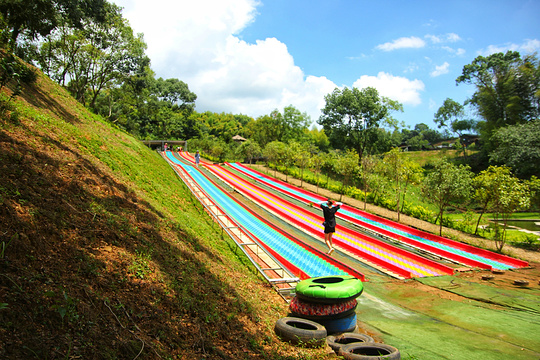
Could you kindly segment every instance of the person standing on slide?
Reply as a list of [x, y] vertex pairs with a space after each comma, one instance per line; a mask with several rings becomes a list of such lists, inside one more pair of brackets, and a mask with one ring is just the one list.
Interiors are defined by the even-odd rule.
[[325, 202], [318, 203], [323, 211], [324, 218], [325, 220], [323, 224], [324, 226], [325, 242], [329, 249], [328, 254], [330, 255], [334, 250], [332, 242], [332, 237], [335, 230], [336, 223], [335, 214], [340, 208], [342, 204], [341, 202], [334, 203], [330, 198]]
[[199, 167], [200, 159], [200, 154], [198, 150], [197, 149], [195, 156], [195, 162], [197, 167]]

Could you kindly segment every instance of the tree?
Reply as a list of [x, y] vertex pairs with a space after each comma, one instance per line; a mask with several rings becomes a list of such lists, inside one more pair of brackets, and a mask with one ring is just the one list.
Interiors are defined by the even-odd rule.
[[156, 80], [155, 80], [153, 92], [158, 99], [167, 103], [171, 107], [188, 115], [194, 110], [194, 103], [197, 97], [194, 93], [190, 91], [186, 83], [178, 79], [172, 78], [165, 80], [160, 77]]
[[319, 129], [314, 125], [309, 132], [309, 135], [311, 139], [311, 141], [315, 146], [316, 147], [322, 151], [327, 151], [329, 148], [329, 141], [323, 129]]
[[294, 164], [300, 168], [301, 172], [301, 183], [300, 187], [304, 186], [303, 185], [303, 177], [305, 168], [310, 166], [312, 154], [316, 150], [310, 146], [307, 147], [297, 142], [293, 141], [289, 143], [289, 147], [293, 158]]
[[456, 80], [457, 85], [461, 83], [476, 85], [476, 91], [468, 102], [475, 107], [478, 113], [483, 120], [479, 125], [480, 132], [489, 152], [491, 146], [490, 141], [491, 135], [496, 129], [510, 125], [514, 125], [540, 118], [540, 99], [538, 95], [540, 87], [540, 65], [536, 55], [529, 55], [522, 59], [520, 53], [513, 51], [509, 51], [505, 53], [496, 53], [486, 57], [480, 56], [474, 59], [472, 63], [464, 66], [461, 75]]
[[249, 163], [252, 164], [253, 157], [254, 158], [256, 158], [262, 155], [262, 151], [260, 147], [256, 142], [249, 140], [248, 140], [241, 143], [236, 150], [236, 154], [239, 156], [243, 157], [245, 159], [249, 159]]
[[99, 23], [104, 21], [110, 5], [106, 0], [34, 0], [30, 1], [12, 0], [4, 0], [0, 2], [0, 12], [8, 24], [11, 34], [10, 44], [14, 47], [16, 47], [18, 37], [21, 33], [25, 32], [30, 39], [35, 39], [38, 35], [45, 36], [49, 35], [60, 23], [68, 21], [71, 26], [81, 29], [84, 27], [85, 20], [91, 20]]
[[321, 171], [321, 169], [325, 161], [325, 158], [326, 154], [322, 152], [318, 152], [312, 156], [310, 163], [310, 168], [315, 172], [317, 180], [317, 185], [316, 183], [317, 188], [316, 192], [318, 195], [319, 183], [319, 175]]
[[516, 175], [522, 178], [526, 178], [533, 175], [540, 176], [540, 119], [523, 124], [513, 125], [498, 129], [493, 135], [493, 143], [497, 145], [494, 150], [488, 155], [492, 163], [506, 165], [510, 167]]
[[342, 175], [343, 179], [341, 192], [340, 197], [341, 202], [344, 192], [346, 186], [350, 185], [351, 180], [354, 176], [358, 174], [360, 169], [359, 166], [359, 157], [355, 150], [347, 150], [347, 152], [343, 155], [338, 158], [335, 164], [335, 168], [338, 174]]
[[265, 148], [267, 144], [268, 144], [274, 141], [280, 141], [281, 137], [281, 130], [278, 115], [275, 111], [272, 115], [264, 115], [259, 117], [255, 120], [250, 121], [246, 126], [247, 130], [246, 131], [248, 136], [255, 141], [261, 145], [261, 147]]
[[305, 112], [303, 113], [292, 105], [286, 106], [283, 111], [283, 116], [281, 117], [283, 132], [282, 139], [281, 137], [280, 141], [287, 142], [293, 141], [304, 142], [305, 138], [305, 132], [308, 128], [311, 121], [310, 117]]
[[[437, 123], [439, 128], [446, 127], [458, 136], [461, 141], [464, 132], [474, 130], [476, 122], [471, 119], [465, 119], [465, 113], [464, 106], [449, 98], [447, 98], [437, 112], [434, 119], [435, 123]], [[465, 146], [462, 147], [465, 154]]]
[[400, 214], [402, 211], [405, 204], [405, 197], [409, 184], [419, 182], [420, 176], [422, 172], [422, 169], [419, 164], [410, 160], [404, 158], [403, 154], [399, 148], [395, 148], [388, 152], [384, 155], [383, 162], [384, 173], [393, 185], [396, 198], [396, 210], [398, 217], [398, 221], [400, 221]]
[[84, 104], [88, 102], [89, 106], [93, 108], [100, 93], [105, 89], [109, 89], [120, 84], [127, 78], [136, 73], [141, 73], [144, 67], [149, 66], [149, 61], [145, 55], [146, 45], [141, 35], [135, 36], [127, 21], [121, 17], [121, 9], [115, 5], [110, 5], [104, 21], [100, 22], [84, 21], [84, 29], [76, 29], [65, 23], [43, 41], [38, 54], [38, 62], [45, 73], [62, 85], [67, 87], [78, 101]]
[[400, 107], [398, 102], [389, 102], [388, 99], [381, 98], [375, 88], [368, 87], [360, 90], [356, 88], [351, 89], [345, 88], [342, 90], [336, 88], [332, 93], [325, 96], [326, 105], [322, 110], [322, 114], [318, 121], [329, 138], [330, 142], [335, 148], [346, 149], [353, 149], [357, 152], [359, 161], [360, 162], [366, 151], [369, 151], [370, 145], [370, 135], [376, 131], [382, 120], [388, 117], [389, 111]]
[[449, 162], [445, 159], [439, 159], [434, 165], [434, 169], [428, 174], [424, 180], [423, 193], [428, 199], [435, 203], [438, 209], [438, 213], [436, 221], [439, 220], [440, 226], [439, 235], [442, 235], [443, 218], [445, 207], [468, 199], [472, 189], [472, 173], [468, 166], [461, 165], [457, 166]]
[[[494, 238], [498, 252], [502, 250], [506, 242], [506, 234], [507, 222], [511, 215], [517, 210], [527, 208], [530, 204], [530, 196], [528, 186], [512, 175], [509, 168], [505, 167], [492, 167], [478, 175], [477, 186], [477, 197], [490, 207], [493, 213], [495, 233]], [[503, 222], [502, 233], [500, 230], [499, 219]]]
[[481, 208], [480, 216], [478, 218], [475, 230], [475, 234], [477, 234], [480, 222], [483, 215], [493, 204], [498, 184], [504, 176], [510, 173], [509, 168], [505, 167], [498, 167], [490, 166], [487, 170], [481, 171], [473, 180], [474, 195], [476, 200], [480, 204]]
[[528, 186], [531, 193], [531, 205], [533, 209], [540, 210], [540, 178], [537, 177], [533, 175], [529, 180], [525, 181], [525, 184]]
[[263, 153], [267, 160], [268, 166], [272, 161], [274, 164], [274, 178], [276, 175], [276, 171], [278, 166], [282, 164], [284, 160], [287, 155], [287, 148], [286, 144], [278, 141], [273, 141], [265, 146]]
[[377, 173], [376, 170], [380, 162], [379, 158], [373, 155], [367, 155], [362, 158], [361, 163], [361, 176], [363, 185], [364, 197], [364, 211], [367, 206], [367, 199], [368, 193], [376, 189], [380, 186], [381, 182]]

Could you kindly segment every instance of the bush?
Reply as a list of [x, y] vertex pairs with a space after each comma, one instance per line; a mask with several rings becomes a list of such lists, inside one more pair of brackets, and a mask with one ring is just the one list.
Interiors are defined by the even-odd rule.
[[516, 247], [519, 247], [525, 249], [536, 251], [540, 250], [540, 241], [539, 236], [534, 234], [526, 233], [527, 234], [523, 234], [516, 239], [514, 239], [510, 240], [510, 244]]

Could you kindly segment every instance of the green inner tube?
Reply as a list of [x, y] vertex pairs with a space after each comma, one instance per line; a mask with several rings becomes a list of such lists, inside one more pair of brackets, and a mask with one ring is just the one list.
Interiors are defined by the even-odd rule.
[[346, 276], [329, 276], [317, 277], [304, 280], [298, 283], [296, 287], [296, 296], [304, 300], [316, 302], [325, 302], [329, 303], [345, 301], [360, 296], [363, 290], [363, 284], [361, 280], [348, 275]]

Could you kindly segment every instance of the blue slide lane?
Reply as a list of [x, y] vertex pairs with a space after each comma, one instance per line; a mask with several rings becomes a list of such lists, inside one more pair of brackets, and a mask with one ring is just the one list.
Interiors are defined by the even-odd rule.
[[[375, 221], [364, 217], [358, 214], [349, 211], [345, 209], [341, 209], [340, 212], [351, 217], [370, 224], [382, 229], [395, 233], [414, 240], [422, 242], [431, 246], [478, 261], [491, 266], [494, 268], [504, 270], [512, 269], [512, 266], [472, 253], [465, 251], [427, 239], [423, 238]], [[236, 163], [229, 163], [228, 165], [237, 170], [245, 173], [263, 183], [264, 183], [274, 186], [281, 187], [284, 186], [280, 183], [275, 182], [252, 171], [246, 167], [240, 168]], [[309, 202], [318, 203], [319, 199], [308, 195], [303, 192], [297, 191], [292, 187], [288, 187], [287, 191]]]
[[197, 169], [192, 166], [184, 164], [177, 159], [169, 152], [167, 152], [168, 159], [173, 163], [183, 168], [225, 213], [244, 228], [250, 232], [259, 240], [270, 247], [293, 265], [305, 272], [309, 277], [328, 276], [334, 275], [339, 276], [347, 275], [347, 273], [324, 260], [324, 259], [310, 252], [293, 242], [258, 219], [247, 211], [229, 196], [211, 182]]

